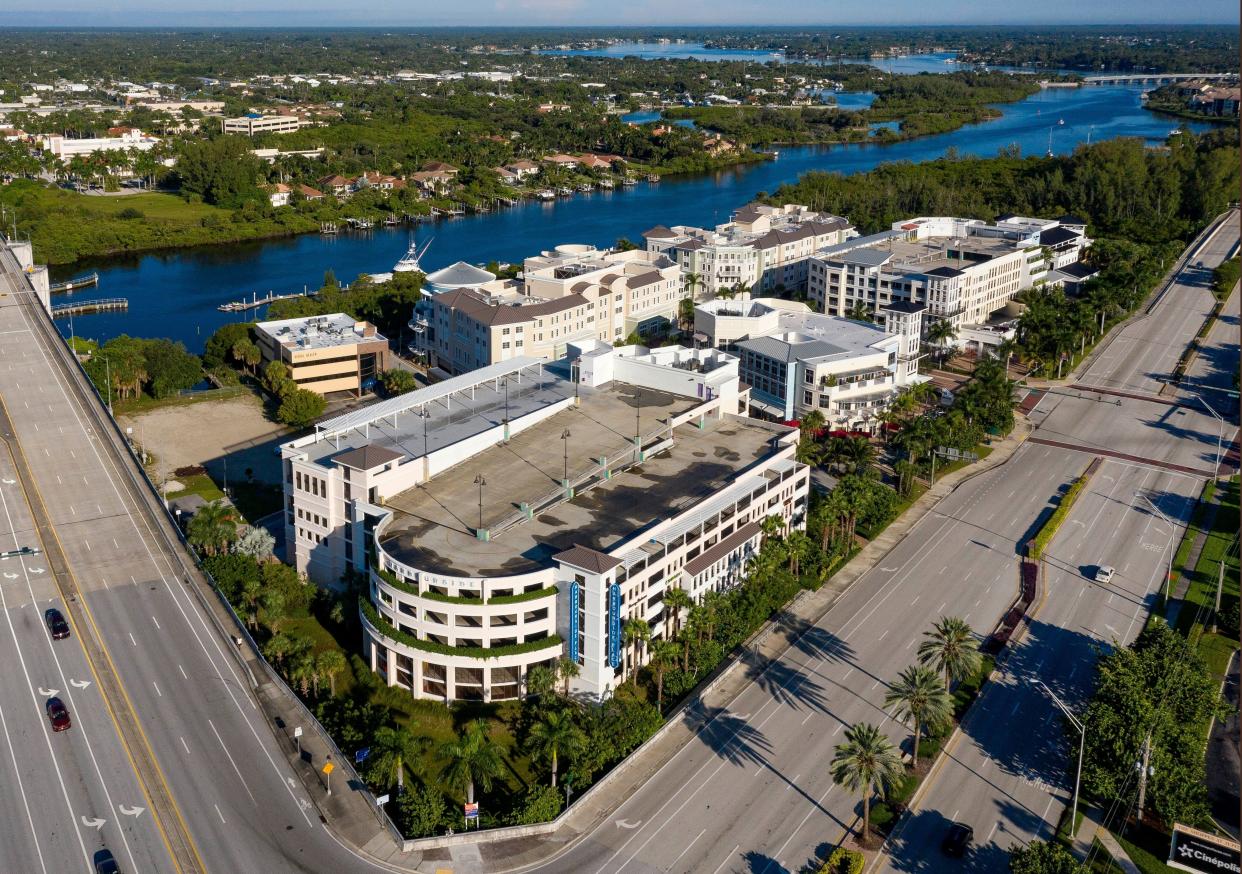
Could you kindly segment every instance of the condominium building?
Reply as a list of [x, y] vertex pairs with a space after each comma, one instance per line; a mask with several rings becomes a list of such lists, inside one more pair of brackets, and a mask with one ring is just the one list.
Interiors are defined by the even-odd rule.
[[861, 307], [873, 312], [899, 300], [924, 305], [930, 320], [949, 320], [960, 333], [969, 326], [986, 324], [995, 314], [1002, 312], [1020, 291], [1046, 283], [1049, 269], [1075, 263], [1091, 241], [1084, 236], [1084, 227], [1063, 224], [1059, 221], [1008, 216], [991, 225], [975, 219], [924, 217], [896, 222], [890, 231], [852, 239], [822, 250], [809, 260], [808, 296], [817, 310], [842, 317]]
[[415, 334], [415, 350], [423, 355], [429, 365], [457, 374], [520, 356], [562, 359], [570, 343], [591, 339], [613, 343], [637, 331], [640, 335], [676, 319], [678, 303], [683, 294], [679, 268], [667, 258], [638, 250], [619, 252], [598, 250], [591, 246], [563, 245], [526, 260], [521, 280], [501, 280], [484, 270], [461, 262], [429, 275], [411, 324]]
[[903, 388], [922, 380], [918, 373], [924, 306], [902, 302], [891, 303], [880, 310], [883, 326], [815, 313], [803, 304], [787, 300], [761, 299], [716, 300], [699, 305], [695, 312], [695, 340], [709, 346], [734, 352], [740, 358], [740, 379], [749, 386], [751, 409], [780, 421], [800, 420], [807, 412], [818, 410], [832, 428], [871, 431], [878, 426], [878, 417]]
[[695, 289], [686, 289], [697, 297], [714, 294], [722, 290], [748, 290], [758, 293], [781, 289], [803, 289], [807, 281], [807, 259], [823, 248], [843, 242], [856, 234], [850, 222], [838, 216], [811, 211], [805, 206], [789, 204], [779, 207], [751, 203], [733, 213], [731, 220], [712, 230], [686, 226], [658, 226], [643, 233], [648, 253], [664, 255], [679, 265], [684, 274], [699, 277]]
[[360, 395], [387, 367], [388, 346], [386, 338], [378, 333], [373, 325], [342, 313], [329, 315], [262, 322], [255, 325], [258, 345], [265, 361], [279, 361], [289, 368], [291, 378], [300, 387], [321, 394], [346, 391]]
[[39, 141], [40, 148], [55, 156], [64, 160], [107, 151], [149, 151], [159, 144], [160, 140], [137, 129], [129, 128], [118, 131], [118, 135], [100, 138], [69, 138], [56, 134], [42, 136]]
[[422, 699], [495, 701], [522, 696], [529, 668], [569, 656], [581, 669], [570, 690], [604, 697], [648, 658], [621, 643], [622, 628], [630, 617], [646, 622], [656, 640], [669, 635], [664, 592], [679, 586], [696, 599], [736, 584], [760, 541], [762, 519], [775, 515], [796, 529], [805, 517], [809, 470], [795, 461], [797, 431], [746, 417], [736, 358], [716, 350], [619, 348], [587, 340], [558, 363], [519, 356], [322, 423], [315, 433], [282, 446], [288, 560], [317, 583], [335, 585], [348, 568], [368, 576], [367, 596], [362, 603], [364, 659], [389, 682]]
[[221, 120], [223, 132], [252, 136], [263, 133], [280, 133], [295, 132], [303, 126], [303, 121], [299, 116], [290, 114], [268, 115], [252, 113], [243, 116], [231, 118], [225, 118]]

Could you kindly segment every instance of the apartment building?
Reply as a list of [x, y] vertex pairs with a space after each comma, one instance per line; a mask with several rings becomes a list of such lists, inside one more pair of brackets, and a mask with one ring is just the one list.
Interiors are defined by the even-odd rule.
[[106, 151], [149, 151], [161, 142], [158, 138], [145, 134], [140, 130], [133, 128], [119, 129], [117, 135], [100, 138], [68, 138], [58, 134], [40, 136], [39, 147], [64, 161], [77, 156], [84, 156]]
[[1020, 291], [1046, 283], [1050, 269], [1076, 263], [1090, 241], [1084, 233], [1085, 226], [1063, 224], [1059, 221], [1007, 216], [990, 225], [980, 220], [945, 217], [923, 217], [896, 222], [891, 230], [826, 247], [809, 260], [808, 296], [815, 308], [827, 314], [845, 316], [861, 306], [873, 312], [901, 301], [925, 305], [928, 320], [949, 320], [960, 333], [969, 327], [986, 324], [995, 314], [1001, 313]]
[[519, 356], [561, 359], [572, 342], [594, 339], [613, 344], [636, 331], [641, 334], [674, 320], [682, 293], [681, 271], [663, 256], [652, 257], [640, 250], [617, 252], [569, 243], [525, 260], [521, 280], [500, 280], [486, 271], [461, 263], [429, 275], [411, 324], [415, 337], [415, 348], [431, 366], [456, 374]]
[[243, 116], [231, 118], [223, 118], [221, 121], [223, 133], [242, 134], [252, 136], [263, 133], [282, 133], [295, 132], [303, 126], [303, 121], [299, 116], [290, 114], [268, 115], [256, 113], [251, 113]]
[[493, 701], [521, 697], [529, 669], [568, 656], [581, 667], [570, 691], [603, 698], [648, 659], [622, 643], [621, 629], [630, 617], [646, 622], [656, 640], [669, 635], [664, 593], [682, 587], [696, 600], [736, 584], [761, 540], [761, 520], [774, 514], [799, 529], [806, 511], [810, 470], [795, 461], [796, 430], [745, 417], [736, 358], [716, 350], [621, 348], [589, 340], [555, 364], [528, 357], [511, 359], [322, 423], [315, 433], [282, 446], [289, 561], [320, 584], [336, 584], [347, 567], [367, 574], [369, 595], [362, 605], [364, 659], [389, 683], [423, 699]]
[[374, 326], [342, 313], [328, 315], [262, 322], [255, 325], [256, 338], [265, 361], [281, 361], [290, 371], [290, 376], [299, 387], [321, 394], [346, 391], [360, 395], [387, 367], [388, 346], [386, 338], [379, 334]]
[[728, 290], [741, 289], [761, 293], [779, 289], [801, 289], [807, 285], [807, 260], [822, 248], [843, 242], [856, 234], [849, 222], [839, 216], [814, 212], [804, 206], [789, 204], [777, 207], [760, 204], [750, 204], [734, 212], [730, 220], [712, 230], [686, 226], [658, 226], [643, 233], [648, 253], [663, 255], [678, 264], [684, 274], [696, 274], [700, 280], [692, 292], [698, 297]]
[[717, 299], [695, 307], [695, 340], [711, 347], [732, 352], [740, 358], [739, 373], [743, 382], [751, 388], [750, 403], [754, 412], [781, 421], [798, 420], [813, 409], [823, 414], [830, 427], [871, 432], [879, 425], [878, 418], [902, 389], [923, 379], [918, 375], [924, 306], [905, 302], [890, 303], [880, 311], [883, 326], [816, 313], [804, 304], [786, 300], [757, 298], [736, 300]]

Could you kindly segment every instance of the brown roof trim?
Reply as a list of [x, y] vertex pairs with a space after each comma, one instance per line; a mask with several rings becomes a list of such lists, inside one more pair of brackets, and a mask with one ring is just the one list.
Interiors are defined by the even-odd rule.
[[694, 559], [686, 563], [683, 568], [684, 572], [692, 577], [696, 576], [710, 566], [761, 532], [761, 524], [756, 521], [742, 527]]

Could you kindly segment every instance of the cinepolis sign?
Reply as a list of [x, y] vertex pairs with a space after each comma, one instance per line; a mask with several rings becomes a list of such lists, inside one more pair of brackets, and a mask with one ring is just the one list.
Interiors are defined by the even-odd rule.
[[1242, 874], [1242, 854], [1238, 843], [1178, 823], [1173, 830], [1168, 861], [1170, 867], [1201, 874]]

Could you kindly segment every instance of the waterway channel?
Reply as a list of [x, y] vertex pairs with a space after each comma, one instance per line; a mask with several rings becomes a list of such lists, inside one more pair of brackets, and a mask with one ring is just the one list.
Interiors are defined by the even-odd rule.
[[[1018, 103], [1002, 106], [1003, 117], [946, 134], [881, 146], [783, 147], [776, 161], [608, 191], [597, 191], [551, 202], [526, 202], [507, 210], [402, 228], [324, 236], [313, 234], [268, 241], [205, 247], [85, 262], [55, 270], [54, 279], [99, 270], [100, 286], [78, 297], [128, 297], [129, 312], [79, 317], [74, 324], [75, 333], [104, 340], [122, 333], [182, 340], [191, 351], [200, 351], [210, 333], [227, 321], [262, 316], [262, 310], [243, 316], [216, 311], [219, 304], [274, 290], [283, 293], [318, 287], [329, 267], [344, 282], [362, 273], [389, 271], [416, 233], [421, 242], [432, 241], [423, 266], [430, 271], [454, 262], [516, 261], [563, 242], [611, 245], [620, 237], [638, 239], [643, 230], [660, 223], [709, 225], [727, 220], [731, 212], [762, 191], [769, 192], [811, 170], [851, 173], [868, 171], [883, 162], [932, 160], [953, 148], [960, 154], [992, 156], [1000, 149], [1016, 144], [1024, 155], [1043, 154], [1050, 147], [1059, 154], [1069, 153], [1080, 143], [1121, 136], [1138, 137], [1157, 144], [1183, 122], [1153, 114], [1141, 108], [1139, 88], [1089, 87], [1077, 89], [1048, 89]], [[57, 322], [68, 335], [69, 322]], [[1195, 131], [1208, 126], [1188, 124]]]

